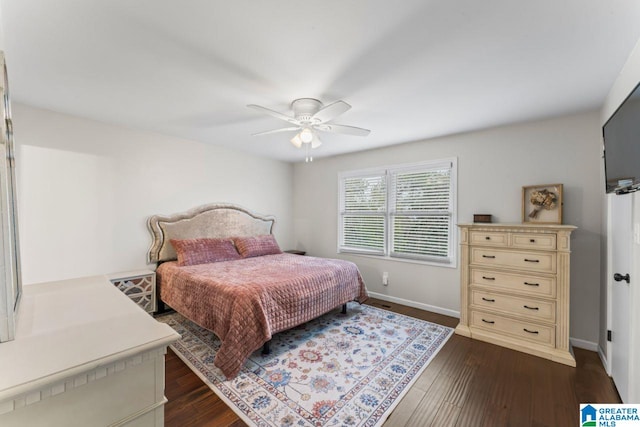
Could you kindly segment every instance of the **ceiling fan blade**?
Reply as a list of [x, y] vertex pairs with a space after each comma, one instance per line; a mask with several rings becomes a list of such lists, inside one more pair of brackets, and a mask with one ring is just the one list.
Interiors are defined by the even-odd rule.
[[312, 116], [312, 119], [317, 119], [321, 123], [329, 121], [337, 117], [350, 109], [351, 107], [349, 104], [343, 101], [339, 100], [324, 107]]
[[298, 120], [294, 118], [273, 110], [254, 104], [250, 104], [246, 106], [258, 111], [262, 112], [277, 118], [288, 122], [294, 124], [299, 124]]
[[369, 135], [371, 131], [367, 129], [351, 126], [335, 124], [323, 124], [314, 126], [315, 129], [326, 132], [337, 133], [358, 136], [365, 136]]
[[301, 128], [297, 126], [295, 127], [289, 127], [271, 130], [252, 134], [252, 136], [258, 136], [271, 134], [289, 131], [299, 130]]
[[300, 137], [300, 135], [299, 133], [295, 135], [290, 141], [296, 148], [301, 148], [303, 143]]
[[322, 144], [322, 142], [316, 133], [314, 136], [311, 142], [311, 148], [314, 149], [320, 147]]

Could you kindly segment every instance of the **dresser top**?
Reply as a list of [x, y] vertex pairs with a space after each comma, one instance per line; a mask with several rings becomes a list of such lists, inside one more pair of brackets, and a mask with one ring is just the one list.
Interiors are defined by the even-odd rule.
[[107, 280], [105, 276], [90, 277], [24, 286], [22, 299], [18, 311], [15, 340], [0, 344], [0, 401], [42, 386], [62, 381], [78, 373], [155, 348], [165, 346], [178, 339], [179, 335], [167, 325], [158, 322], [142, 310]]
[[577, 229], [577, 227], [572, 225], [551, 224], [529, 223], [459, 223], [457, 227], [464, 228], [491, 229], [500, 230], [526, 230], [533, 231], [531, 230], [566, 231], [571, 231]]

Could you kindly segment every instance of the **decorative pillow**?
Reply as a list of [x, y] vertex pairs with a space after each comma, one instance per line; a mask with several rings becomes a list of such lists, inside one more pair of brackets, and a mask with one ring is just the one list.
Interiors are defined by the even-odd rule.
[[171, 239], [170, 241], [177, 253], [178, 261], [178, 266], [185, 266], [215, 262], [241, 259], [242, 258], [238, 252], [231, 238], [198, 238], [194, 239]]
[[281, 254], [282, 252], [273, 235], [258, 235], [260, 236], [246, 237], [241, 237], [233, 238], [238, 251], [243, 258], [253, 257], [274, 254]]

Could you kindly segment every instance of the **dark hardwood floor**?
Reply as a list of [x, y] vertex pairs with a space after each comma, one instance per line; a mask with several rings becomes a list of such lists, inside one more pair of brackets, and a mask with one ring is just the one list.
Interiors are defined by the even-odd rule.
[[[573, 368], [533, 356], [464, 337], [453, 335], [404, 397], [386, 422], [384, 427], [417, 426], [461, 426], [515, 426], [558, 427], [579, 425], [579, 403], [620, 403], [619, 397], [611, 380], [607, 375], [596, 353], [580, 349], [574, 349], [578, 367]], [[169, 349], [166, 360], [166, 380], [165, 393], [169, 401], [165, 407], [165, 426], [204, 426], [237, 427], [247, 425], [229, 408]], [[457, 319], [409, 307], [370, 298], [367, 304], [451, 327], [457, 326]]]

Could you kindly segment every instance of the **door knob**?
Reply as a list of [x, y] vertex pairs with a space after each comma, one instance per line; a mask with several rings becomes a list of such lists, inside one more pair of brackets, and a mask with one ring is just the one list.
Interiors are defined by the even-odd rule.
[[614, 280], [619, 282], [624, 280], [625, 281], [628, 283], [630, 283], [630, 277], [628, 273], [625, 275], [623, 275], [619, 273], [615, 273], [614, 276]]

